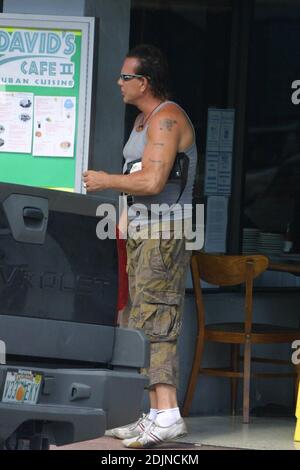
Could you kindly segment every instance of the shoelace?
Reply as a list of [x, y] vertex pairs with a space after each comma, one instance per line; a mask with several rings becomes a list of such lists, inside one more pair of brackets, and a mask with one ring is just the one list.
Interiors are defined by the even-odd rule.
[[150, 440], [157, 443], [162, 441], [156, 434], [152, 433], [153, 428], [158, 425], [153, 421], [147, 430], [145, 430], [142, 437], [144, 436], [150, 438]]
[[141, 417], [140, 416], [139, 420], [131, 427], [134, 428], [141, 425], [142, 422], [147, 418], [148, 414], [143, 413]]

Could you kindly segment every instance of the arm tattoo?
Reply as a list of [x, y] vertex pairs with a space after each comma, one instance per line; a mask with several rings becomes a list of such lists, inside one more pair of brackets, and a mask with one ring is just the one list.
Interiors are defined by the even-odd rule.
[[149, 160], [153, 163], [157, 163], [161, 164], [162, 162], [162, 160], [155, 160], [151, 159]]
[[159, 147], [163, 147], [165, 144], [164, 143], [156, 142], [154, 143], [153, 144], [153, 145]]
[[165, 129], [169, 131], [169, 133], [172, 129], [174, 124], [177, 124], [177, 121], [175, 120], [169, 119], [165, 119], [160, 121], [160, 130], [164, 130]]

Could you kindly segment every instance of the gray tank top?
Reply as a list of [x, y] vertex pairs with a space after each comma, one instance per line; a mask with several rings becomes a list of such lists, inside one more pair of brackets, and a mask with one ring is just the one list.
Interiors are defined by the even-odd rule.
[[[189, 159], [188, 175], [185, 187], [180, 197], [181, 187], [181, 183], [167, 182], [162, 192], [154, 196], [134, 196], [134, 205], [142, 204], [147, 207], [148, 212], [151, 208], [151, 204], [167, 204], [172, 207], [171, 211], [161, 212], [162, 217], [171, 215], [172, 220], [192, 217], [192, 196], [196, 170], [197, 158], [197, 151], [194, 132], [194, 141], [192, 145], [183, 151]], [[133, 161], [142, 158], [147, 141], [147, 135], [148, 125], [138, 133], [134, 127], [128, 140], [123, 150], [123, 153], [125, 161], [122, 173], [126, 172], [128, 164]], [[164, 106], [170, 103], [174, 104], [183, 111], [193, 128], [191, 121], [183, 109], [177, 104], [171, 101], [166, 101], [157, 107], [153, 115], [157, 112]], [[148, 216], [140, 214], [139, 217], [139, 223], [148, 222]], [[129, 209], [129, 219], [134, 218]], [[184, 206], [188, 204], [190, 207]]]

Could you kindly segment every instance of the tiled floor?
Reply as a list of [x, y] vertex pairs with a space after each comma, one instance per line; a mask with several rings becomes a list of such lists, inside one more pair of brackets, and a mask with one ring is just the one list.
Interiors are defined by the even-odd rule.
[[186, 438], [182, 438], [181, 442], [197, 443], [198, 445], [221, 446], [232, 448], [264, 450], [300, 450], [300, 442], [297, 443], [293, 441], [296, 420], [292, 418], [251, 418], [250, 425], [242, 424], [242, 417], [215, 416], [217, 417], [201, 417], [189, 418], [186, 420], [189, 432], [189, 434]]
[[[186, 421], [189, 433], [186, 437], [180, 439], [180, 442], [166, 443], [160, 447], [161, 450], [172, 449], [192, 450], [193, 449], [201, 450], [220, 449], [246, 449], [269, 450], [300, 450], [300, 444], [293, 441], [295, 426], [295, 419], [287, 418], [251, 418], [251, 422], [247, 425], [243, 424], [241, 417], [215, 416], [213, 417], [195, 417], [187, 418]], [[112, 438], [104, 437], [95, 440], [52, 449], [97, 450], [125, 450], [121, 441]]]

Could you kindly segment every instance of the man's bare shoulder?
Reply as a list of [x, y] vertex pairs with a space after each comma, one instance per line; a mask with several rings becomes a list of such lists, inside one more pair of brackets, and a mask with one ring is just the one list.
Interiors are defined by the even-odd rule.
[[183, 112], [176, 105], [172, 104], [167, 104], [154, 115], [151, 119], [149, 124], [149, 128], [155, 128], [162, 131], [164, 130], [171, 131], [175, 128], [181, 125], [185, 121], [185, 116]]
[[185, 113], [180, 106], [174, 103], [170, 102], [161, 107], [154, 116], [154, 117], [163, 116], [163, 117], [167, 115], [175, 116], [180, 117], [186, 117], [186, 115]]
[[178, 141], [178, 150], [182, 151], [191, 146], [195, 138], [193, 129], [190, 121], [185, 112], [180, 107], [173, 103], [168, 103], [154, 115], [149, 124], [148, 136], [151, 138], [155, 138], [159, 137], [163, 138], [167, 138], [172, 135]]
[[167, 129], [172, 120], [172, 126], [180, 125], [181, 124], [188, 123], [187, 117], [184, 111], [177, 105], [173, 103], [169, 103], [164, 106], [158, 111], [156, 112], [151, 120], [150, 124], [154, 124], [156, 125], [163, 124]]

